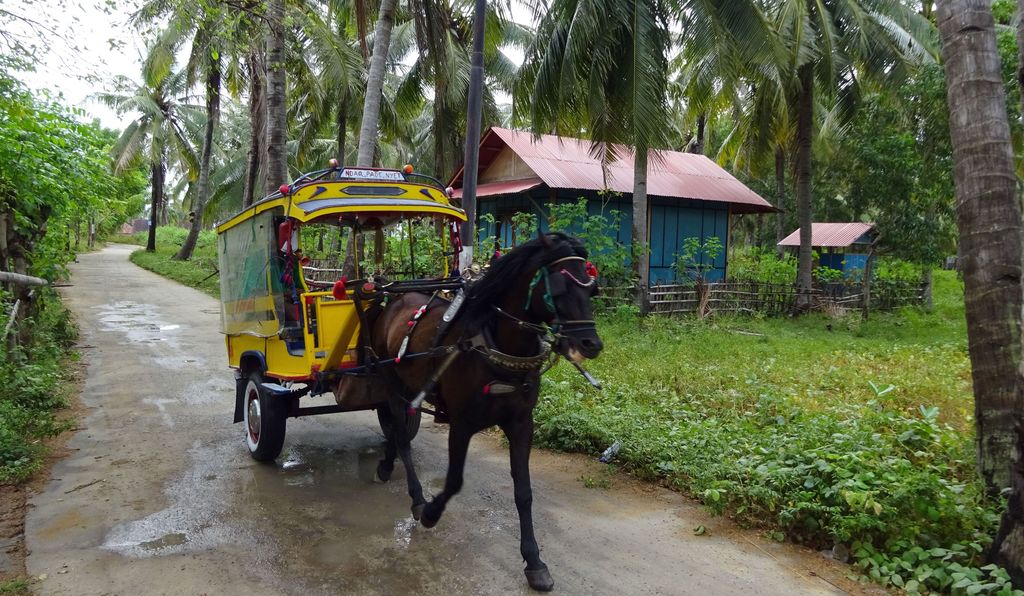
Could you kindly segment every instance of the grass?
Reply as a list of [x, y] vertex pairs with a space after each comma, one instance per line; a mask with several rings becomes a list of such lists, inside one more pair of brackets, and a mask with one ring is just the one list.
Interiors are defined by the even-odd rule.
[[29, 589], [31, 583], [26, 579], [20, 578], [2, 582], [0, 585], [0, 594], [15, 596], [26, 595], [31, 593]]
[[834, 319], [820, 314], [793, 318], [637, 318], [626, 310], [600, 320], [599, 329], [607, 348], [588, 368], [604, 383], [605, 391], [595, 392], [568, 366], [559, 366], [543, 379], [542, 397], [535, 414], [537, 443], [550, 448], [598, 454], [616, 439], [623, 444], [617, 460], [630, 472], [692, 495], [716, 512], [727, 513], [745, 525], [762, 528], [777, 539], [789, 539], [819, 548], [845, 546], [864, 575], [880, 583], [917, 591], [1010, 592], [1004, 571], [979, 564], [999, 517], [1001, 504], [986, 501], [973, 464], [973, 405], [961, 285], [952, 272], [936, 273], [935, 306], [930, 312], [909, 308], [896, 313], [879, 313], [862, 322], [858, 313]]
[[[894, 313], [875, 313], [865, 322], [856, 314], [835, 318], [815, 314], [796, 318], [716, 317], [708, 319], [651, 317], [639, 319], [627, 308], [600, 318], [598, 327], [607, 348], [588, 368], [604, 383], [604, 391], [593, 391], [569, 365], [558, 366], [544, 377], [541, 400], [535, 413], [537, 444], [554, 449], [597, 455], [616, 439], [623, 444], [616, 463], [631, 473], [684, 492], [745, 525], [762, 529], [770, 536], [824, 548], [840, 545], [865, 578], [912, 592], [1013, 593], [1004, 570], [980, 564], [1003, 505], [985, 500], [974, 466], [973, 404], [961, 284], [952, 272], [936, 272], [932, 310], [908, 308]], [[195, 264], [169, 261], [178, 244], [171, 237], [156, 254], [134, 253], [134, 262], [193, 286], [213, 268], [212, 241], [200, 247]], [[606, 488], [612, 479], [604, 474], [579, 478], [587, 487]], [[216, 296], [215, 280], [197, 287]]]
[[[212, 231], [201, 232], [192, 257], [189, 261], [177, 261], [172, 259], [184, 242], [187, 235], [187, 230], [173, 227], [162, 227], [157, 229], [157, 251], [152, 253], [144, 250], [136, 251], [131, 255], [130, 260], [141, 267], [215, 297], [219, 298], [220, 292], [219, 277], [217, 274], [216, 234]], [[146, 246], [146, 233], [141, 233], [121, 238], [121, 241]]]
[[45, 450], [44, 439], [55, 436], [72, 425], [74, 421], [59, 421], [54, 412], [66, 406], [72, 372], [69, 362], [76, 357], [70, 350], [77, 333], [68, 313], [51, 289], [46, 288], [38, 293], [37, 308], [31, 318], [20, 321], [34, 330], [28, 345], [19, 345], [12, 352], [0, 348], [0, 376], [5, 382], [0, 385], [0, 482], [23, 482], [41, 467]]

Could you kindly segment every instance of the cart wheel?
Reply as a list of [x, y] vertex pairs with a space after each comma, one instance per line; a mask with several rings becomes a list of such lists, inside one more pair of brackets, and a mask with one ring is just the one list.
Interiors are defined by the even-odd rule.
[[286, 413], [284, 400], [276, 400], [261, 385], [264, 379], [259, 372], [252, 372], [249, 377], [245, 392], [244, 417], [245, 441], [251, 455], [256, 461], [272, 461], [279, 455], [282, 449], [286, 430]]
[[[406, 429], [408, 434], [408, 438], [411, 440], [417, 435], [420, 425], [421, 417], [422, 413], [418, 410], [415, 414], [407, 417]], [[382, 431], [386, 437], [389, 433], [391, 422], [389, 419], [385, 419], [381, 411], [388, 406], [382, 406], [377, 409], [378, 420]]]

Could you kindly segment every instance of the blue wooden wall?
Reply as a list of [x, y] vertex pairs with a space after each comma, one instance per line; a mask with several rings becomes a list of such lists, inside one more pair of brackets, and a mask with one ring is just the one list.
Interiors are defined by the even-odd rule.
[[718, 236], [723, 248], [712, 262], [706, 255], [700, 254], [701, 264], [709, 267], [706, 271], [706, 278], [710, 281], [720, 281], [725, 277], [727, 258], [728, 228], [729, 213], [727, 205], [691, 200], [652, 198], [650, 209], [650, 225], [649, 234], [651, 247], [650, 262], [650, 275], [651, 283], [672, 281], [676, 279], [675, 263], [683, 245], [684, 240], [691, 237], [699, 239], [702, 244], [712, 237]]
[[[729, 214], [727, 205], [681, 199], [667, 199], [654, 197], [650, 199], [650, 283], [669, 282], [676, 279], [675, 262], [685, 239], [691, 237], [699, 238], [702, 243], [716, 235], [724, 248], [707, 271], [708, 280], [715, 281], [725, 278]], [[478, 215], [491, 214], [498, 220], [517, 211], [532, 213], [538, 218], [541, 230], [547, 231], [547, 204], [552, 201], [548, 189], [542, 186], [529, 194], [484, 198], [479, 201]], [[627, 246], [631, 243], [632, 210], [630, 196], [606, 200], [591, 191], [558, 190], [556, 201], [560, 203], [577, 201], [581, 197], [588, 197], [588, 212], [592, 215], [603, 214], [610, 217], [610, 211], [619, 211], [620, 217], [616, 240]], [[501, 246], [511, 246], [513, 242], [511, 226], [480, 221], [478, 229], [481, 239], [497, 235]]]

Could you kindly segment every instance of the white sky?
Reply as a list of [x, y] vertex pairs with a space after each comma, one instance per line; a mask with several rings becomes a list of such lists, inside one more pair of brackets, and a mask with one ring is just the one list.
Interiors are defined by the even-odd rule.
[[[142, 37], [126, 22], [140, 0], [86, 0], [80, 3], [66, 0], [2, 0], [3, 10], [33, 21], [37, 26], [15, 19], [4, 26], [21, 36], [23, 41], [37, 46], [38, 63], [34, 72], [23, 73], [19, 78], [34, 90], [46, 89], [64, 96], [67, 103], [85, 110], [85, 119], [99, 118], [103, 126], [121, 129], [131, 121], [131, 115], [120, 116], [91, 98], [93, 94], [109, 89], [111, 81], [119, 74], [138, 81], [145, 46]], [[513, 0], [513, 18], [520, 22], [530, 22], [530, 14], [521, 0]], [[511, 59], [521, 62], [522, 54], [516, 51], [506, 51]]]
[[124, 75], [134, 80], [138, 79], [144, 47], [143, 41], [126, 22], [135, 5], [135, 0], [86, 0], [80, 3], [61, 0], [39, 0], [33, 3], [22, 0], [3, 0], [3, 9], [35, 21], [39, 26], [15, 21], [10, 24], [11, 29], [23, 36], [24, 41], [38, 46], [36, 71], [21, 74], [20, 79], [33, 90], [47, 89], [63, 95], [68, 104], [78, 107], [86, 112], [86, 119], [99, 118], [104, 127], [121, 128], [131, 119], [119, 117], [113, 111], [89, 98], [93, 94], [107, 89], [116, 75]]

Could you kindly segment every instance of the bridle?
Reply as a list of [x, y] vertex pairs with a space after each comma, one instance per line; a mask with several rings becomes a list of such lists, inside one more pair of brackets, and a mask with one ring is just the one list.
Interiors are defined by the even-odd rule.
[[[533, 303], [536, 288], [543, 280], [544, 290], [542, 297], [545, 308], [554, 316], [550, 324], [540, 324], [529, 322], [505, 311], [496, 305], [492, 306], [499, 315], [512, 320], [521, 328], [532, 331], [542, 336], [552, 336], [552, 343], [562, 345], [566, 339], [580, 333], [597, 330], [594, 319], [563, 319], [559, 313], [555, 298], [565, 293], [570, 282], [583, 289], [594, 287], [597, 281], [597, 269], [583, 257], [573, 255], [557, 259], [539, 267], [529, 286], [524, 310], [529, 311]], [[571, 261], [584, 262], [589, 279], [583, 282], [564, 267], [558, 268], [557, 265]]]

